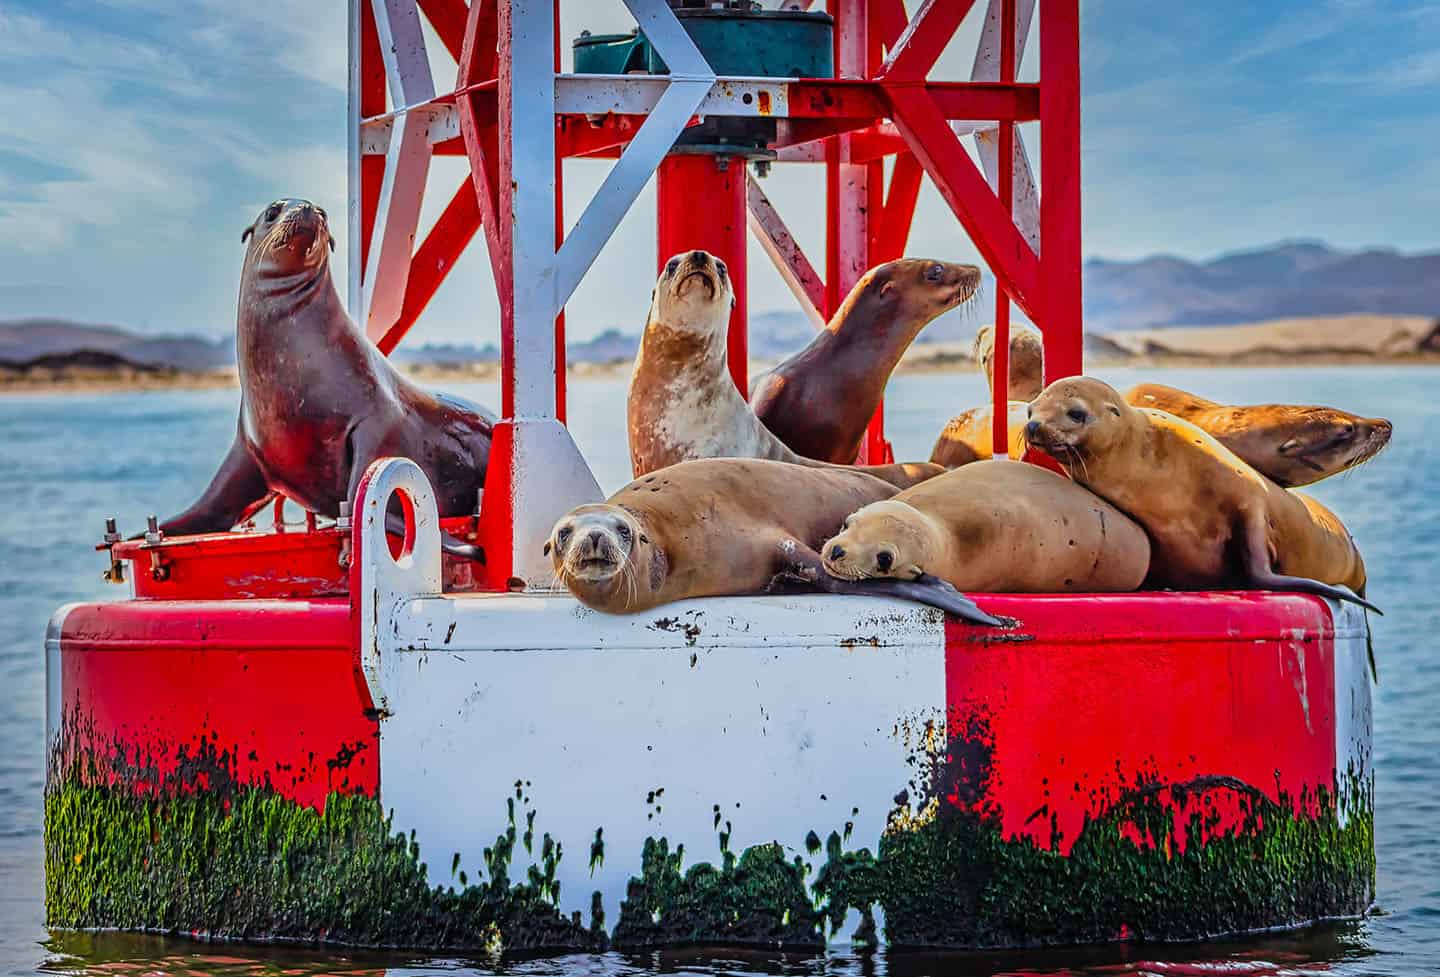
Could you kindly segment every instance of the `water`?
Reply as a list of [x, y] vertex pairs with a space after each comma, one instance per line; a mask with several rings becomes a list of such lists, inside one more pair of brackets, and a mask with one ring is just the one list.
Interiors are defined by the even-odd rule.
[[[1372, 596], [1388, 613], [1375, 621], [1381, 680], [1376, 692], [1378, 912], [1359, 924], [1221, 944], [1110, 947], [1029, 954], [878, 954], [870, 958], [841, 951], [821, 956], [730, 951], [564, 957], [505, 963], [505, 973], [626, 975], [650, 973], [831, 975], [990, 974], [1279, 974], [1396, 975], [1440, 974], [1440, 856], [1434, 840], [1440, 814], [1440, 664], [1428, 641], [1440, 631], [1440, 606], [1428, 588], [1440, 579], [1440, 499], [1432, 484], [1439, 465], [1440, 373], [1422, 368], [1381, 368], [1105, 371], [1102, 375], [1121, 386], [1151, 378], [1222, 400], [1322, 402], [1392, 418], [1397, 430], [1391, 447], [1368, 467], [1314, 487], [1315, 493], [1342, 516], [1366, 555]], [[42, 639], [49, 613], [66, 600], [113, 599], [123, 592], [101, 582], [102, 556], [91, 549], [108, 515], [119, 515], [122, 531], [136, 532], [149, 512], [170, 513], [189, 503], [207, 481], [234, 432], [236, 393], [216, 391], [125, 395], [0, 397], [0, 472], [4, 472], [9, 504], [0, 508], [0, 694], [0, 973], [268, 974], [490, 972], [483, 964], [458, 960], [216, 945], [117, 934], [49, 936], [43, 928], [41, 813], [44, 681]], [[983, 380], [968, 375], [899, 377], [891, 384], [889, 431], [900, 458], [924, 458], [945, 418], [983, 400]], [[607, 491], [627, 481], [622, 381], [574, 382], [570, 392], [571, 429]], [[493, 384], [454, 390], [493, 405], [499, 400]]]

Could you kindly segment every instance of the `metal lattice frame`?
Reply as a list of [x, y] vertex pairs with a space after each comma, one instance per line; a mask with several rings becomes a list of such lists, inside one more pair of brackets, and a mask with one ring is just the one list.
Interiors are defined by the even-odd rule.
[[[746, 188], [750, 225], [812, 321], [823, 324], [867, 267], [903, 254], [923, 175], [928, 175], [997, 277], [998, 353], [1002, 354], [1011, 299], [1044, 331], [1047, 378], [1079, 373], [1081, 363], [1078, 0], [989, 0], [970, 82], [929, 81], [928, 74], [976, 0], [927, 0], [908, 18], [902, 0], [832, 0], [837, 79], [718, 78], [663, 0], [623, 0], [672, 72], [667, 76], [559, 74], [556, 0], [350, 0], [350, 209], [352, 313], [383, 351], [395, 348], [477, 232], [483, 229], [501, 308], [502, 402], [481, 520], [492, 587], [548, 577], [539, 544], [557, 516], [600, 493], [564, 426], [563, 307], [681, 131], [697, 116], [769, 116], [780, 120], [779, 161], [822, 163], [827, 171], [826, 260], [819, 266], [804, 255], [775, 206], [752, 180]], [[572, 157], [615, 158], [615, 166], [568, 236], [559, 234], [559, 160]], [[465, 155], [471, 170], [426, 238], [415, 246], [431, 155]], [[457, 63], [456, 87], [437, 94], [419, 26], [423, 15]], [[1047, 186], [1040, 196], [1015, 123], [1039, 120]], [[1014, 81], [1037, 5], [1040, 34], [1040, 82]], [[861, 457], [881, 461], [889, 453], [878, 414]], [[983, 169], [976, 167], [959, 140], [974, 135]], [[896, 157], [887, 190], [882, 162]]]

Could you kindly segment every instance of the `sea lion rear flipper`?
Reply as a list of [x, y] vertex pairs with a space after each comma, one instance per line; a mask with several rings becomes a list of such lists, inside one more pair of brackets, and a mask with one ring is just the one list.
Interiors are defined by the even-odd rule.
[[796, 582], [807, 584], [827, 593], [866, 596], [887, 596], [916, 602], [935, 607], [968, 623], [993, 627], [1006, 627], [1007, 622], [987, 614], [950, 584], [930, 575], [924, 575], [914, 581], [880, 580], [849, 581], [835, 577], [826, 572], [818, 553], [791, 540], [787, 540], [781, 546], [785, 564], [772, 580], [769, 589], [774, 593], [783, 583]]
[[252, 506], [270, 492], [265, 477], [251, 456], [238, 429], [237, 434], [219, 468], [200, 498], [183, 512], [160, 523], [160, 529], [168, 535], [188, 535], [211, 532], [223, 532], [232, 528]]
[[1250, 584], [1257, 589], [1308, 593], [1358, 605], [1383, 616], [1383, 611], [1346, 587], [1329, 584], [1309, 578], [1275, 573], [1272, 568], [1270, 551], [1266, 534], [1266, 518], [1263, 508], [1255, 508], [1244, 522], [1245, 539], [1243, 548], [1246, 575]]

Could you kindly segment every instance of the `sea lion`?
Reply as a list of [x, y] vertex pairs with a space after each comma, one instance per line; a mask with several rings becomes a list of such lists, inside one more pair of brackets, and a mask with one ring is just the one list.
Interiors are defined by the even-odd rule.
[[750, 402], [758, 419], [786, 445], [802, 456], [837, 463], [853, 463], [893, 370], [918, 333], [935, 318], [971, 299], [981, 283], [978, 267], [926, 259], [901, 259], [873, 267], [858, 281], [828, 325], [805, 347], [753, 383]]
[[[970, 409], [951, 419], [942, 431], [932, 449], [930, 462], [951, 469], [978, 460], [990, 459], [993, 455], [992, 411], [988, 406]], [[1012, 399], [1009, 403], [1007, 431], [1010, 457], [1019, 458], [1024, 454], [1023, 430], [1028, 403]]]
[[1028, 443], [1056, 459], [1076, 479], [1141, 524], [1150, 536], [1153, 552], [1147, 585], [1180, 589], [1244, 588], [1308, 592], [1377, 609], [1363, 598], [1367, 576], [1361, 556], [1341, 522], [1315, 500], [1275, 485], [1196, 425], [1163, 411], [1130, 406], [1110, 385], [1086, 376], [1052, 382], [1032, 404], [1024, 435]]
[[826, 542], [820, 552], [830, 574], [847, 579], [889, 578], [907, 580], [929, 573], [964, 591], [988, 593], [1080, 593], [1133, 591], [1145, 580], [1150, 563], [1150, 544], [1143, 530], [1114, 507], [1070, 479], [1026, 462], [994, 460], [967, 465], [856, 511], [844, 520], [841, 532]]
[[[361, 476], [372, 461], [385, 456], [407, 457], [421, 467], [434, 490], [441, 517], [473, 513], [488, 461], [494, 415], [458, 398], [430, 394], [401, 376], [347, 315], [331, 278], [328, 253], [335, 247], [325, 211], [304, 199], [279, 199], [267, 207], [240, 238], [248, 244], [241, 280], [237, 322], [237, 353], [241, 400], [236, 438], [208, 488], [190, 508], [160, 524], [167, 535], [226, 531], [267, 492], [276, 491], [319, 515], [337, 516], [340, 502], [353, 499]], [[478, 548], [446, 537], [446, 552], [478, 559]]]
[[[652, 292], [652, 304], [630, 381], [627, 404], [629, 443], [633, 474], [637, 477], [683, 461], [714, 457], [757, 458], [814, 466], [827, 464], [797, 455], [764, 426], [734, 385], [727, 368], [727, 330], [734, 295], [725, 263], [707, 252], [698, 250], [671, 257]], [[863, 467], [866, 471], [902, 489], [944, 471], [938, 466], [923, 463]]]
[[1310, 484], [1357, 466], [1374, 457], [1389, 443], [1393, 425], [1384, 418], [1367, 418], [1326, 406], [1271, 404], [1244, 406], [1221, 404], [1169, 386], [1147, 383], [1130, 388], [1123, 397], [1131, 406], [1161, 409], [1201, 427], [1257, 470], [1284, 488]]
[[[1043, 387], [1043, 345], [1040, 335], [1035, 330], [1012, 324], [1010, 331], [1007, 396], [1010, 401], [1028, 402], [1038, 395]], [[993, 395], [994, 325], [987, 325], [977, 331], [972, 347], [972, 356], [982, 372]]]
[[835, 579], [824, 573], [816, 547], [833, 534], [847, 513], [896, 493], [893, 485], [857, 469], [840, 467], [818, 468], [760, 459], [723, 458], [688, 461], [639, 478], [601, 504], [580, 505], [557, 522], [544, 546], [559, 579], [584, 605], [610, 613], [634, 613], [683, 598], [763, 593], [778, 576], [797, 576], [825, 592], [900, 597], [936, 606], [967, 621], [995, 626], [1001, 624], [947, 584], [931, 578], [859, 582]]

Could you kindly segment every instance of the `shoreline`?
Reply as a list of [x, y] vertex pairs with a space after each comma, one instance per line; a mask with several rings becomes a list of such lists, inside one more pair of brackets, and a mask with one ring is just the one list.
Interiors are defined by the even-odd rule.
[[[38, 376], [0, 376], [0, 396], [45, 394], [62, 395], [234, 389], [239, 385], [235, 369], [212, 371], [159, 370], [142, 372], [88, 368], [46, 370]], [[1297, 368], [1351, 366], [1440, 366], [1440, 352], [1381, 355], [1329, 351], [1311, 354], [1294, 351], [1270, 351], [1238, 357], [1172, 354], [1125, 356], [1097, 354], [1086, 357], [1087, 366], [1105, 368], [1127, 367], [1164, 369], [1191, 368], [1226, 369], [1260, 367]], [[895, 375], [978, 373], [967, 346], [941, 348], [923, 346], [900, 361]], [[501, 375], [498, 361], [454, 366], [415, 365], [400, 367], [404, 375], [421, 384], [497, 382]], [[634, 365], [630, 359], [608, 363], [582, 363], [571, 365], [566, 373], [569, 381], [624, 379]], [[750, 375], [754, 377], [774, 367], [777, 360], [751, 360]]]

